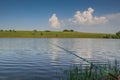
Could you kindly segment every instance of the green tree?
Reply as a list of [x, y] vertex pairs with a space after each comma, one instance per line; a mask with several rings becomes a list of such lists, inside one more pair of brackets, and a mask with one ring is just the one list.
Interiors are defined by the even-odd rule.
[[33, 32], [37, 32], [37, 30], [33, 30]]
[[16, 32], [16, 30], [13, 30], [13, 32]]
[[74, 30], [70, 30], [70, 32], [74, 32]]
[[52, 32], [50, 30], [46, 30], [45, 32]]
[[70, 31], [66, 29], [64, 30], [62, 31], [64, 32], [68, 32]]
[[41, 36], [43, 36], [43, 33], [41, 31]]
[[11, 32], [12, 32], [12, 30], [8, 30]]
[[0, 32], [3, 32], [3, 30], [0, 30]]
[[120, 31], [115, 34], [120, 37]]
[[65, 32], [74, 32], [74, 30], [70, 29], [72, 30], [68, 30], [66, 29], [62, 31]]
[[58, 34], [56, 34], [56, 37], [58, 37]]
[[119, 38], [120, 40], [120, 31], [116, 33], [117, 38]]

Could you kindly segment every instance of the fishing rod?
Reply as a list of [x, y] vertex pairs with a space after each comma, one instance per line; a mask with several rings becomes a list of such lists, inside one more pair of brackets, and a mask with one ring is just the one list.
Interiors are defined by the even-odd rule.
[[71, 54], [79, 58], [80, 59], [81, 59], [86, 62], [89, 63], [89, 64], [97, 69], [98, 69], [104, 73], [107, 74], [116, 80], [118, 80], [118, 77], [117, 77], [112, 74], [107, 70], [104, 70], [103, 67], [99, 66], [97, 66], [91, 62], [90, 62], [84, 58], [83, 58], [72, 52], [62, 47], [55, 44], [52, 44], [63, 50], [69, 53], [70, 54]]

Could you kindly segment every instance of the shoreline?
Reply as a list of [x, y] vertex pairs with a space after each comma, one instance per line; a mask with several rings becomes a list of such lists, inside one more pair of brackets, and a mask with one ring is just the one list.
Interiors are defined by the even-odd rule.
[[[115, 34], [111, 34], [101, 33], [94, 33], [80, 32], [56, 32], [52, 31], [48, 32], [44, 31], [16, 31], [12, 32], [8, 31], [2, 31], [4, 32], [0, 32], [0, 38], [91, 38], [95, 39], [93, 38], [97, 39], [95, 38], [102, 39], [108, 39], [106, 37], [107, 35], [112, 36], [116, 35]], [[110, 38], [112, 38], [111, 36]]]

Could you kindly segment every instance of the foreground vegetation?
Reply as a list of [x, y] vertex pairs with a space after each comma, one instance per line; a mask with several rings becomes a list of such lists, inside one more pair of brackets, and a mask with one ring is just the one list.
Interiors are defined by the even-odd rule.
[[[5, 31], [1, 30], [0, 31], [0, 38], [105, 38], [106, 34], [107, 36], [108, 34], [96, 33], [89, 33], [79, 32], [75, 32], [72, 30], [65, 30], [61, 32], [49, 31], [48, 30], [44, 31], [39, 31], [35, 30], [31, 31], [22, 31], [8, 30], [3, 30]], [[111, 36], [114, 36], [114, 34], [109, 34]]]
[[[65, 77], [60, 80], [117, 80], [115, 79], [109, 75], [107, 74], [106, 74], [98, 69], [97, 69], [92, 66], [86, 66], [85, 68], [81, 66], [85, 66], [81, 64], [80, 66], [74, 66], [71, 68], [69, 69], [71, 70], [66, 70], [65, 73]], [[109, 71], [110, 73], [117, 77], [120, 75], [120, 70], [119, 63], [116, 59], [115, 61], [110, 63], [109, 61], [107, 65], [103, 64], [97, 64], [97, 66], [102, 66], [104, 69], [105, 70]]]

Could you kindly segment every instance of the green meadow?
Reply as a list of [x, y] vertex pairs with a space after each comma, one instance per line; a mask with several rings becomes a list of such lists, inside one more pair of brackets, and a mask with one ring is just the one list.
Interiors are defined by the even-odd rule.
[[48, 31], [0, 31], [0, 38], [103, 38], [107, 35], [110, 35], [111, 36], [115, 34], [108, 34], [96, 33], [92, 33], [78, 32], [62, 32]]

